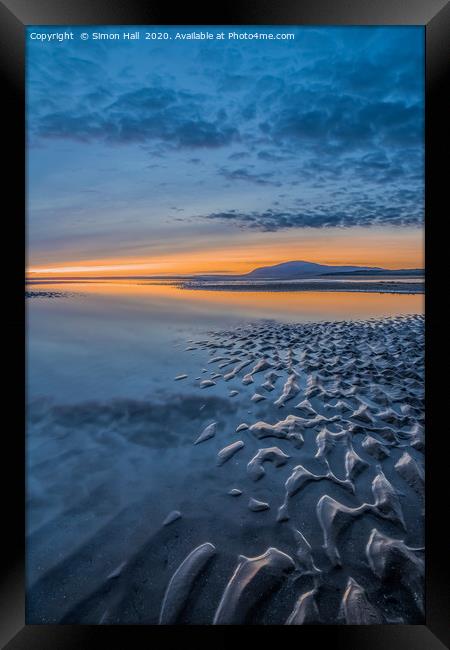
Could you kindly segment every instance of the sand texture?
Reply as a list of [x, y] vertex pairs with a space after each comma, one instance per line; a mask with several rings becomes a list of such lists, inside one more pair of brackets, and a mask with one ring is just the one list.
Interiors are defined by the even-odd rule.
[[[225, 330], [216, 329], [178, 349], [180, 369], [172, 383], [185, 390], [184, 397], [147, 410], [118, 402], [109, 407], [98, 405], [78, 416], [81, 427], [90, 419], [105, 426], [116, 442], [118, 454], [134, 443], [137, 453], [128, 479], [135, 487], [135, 501], [121, 504], [114, 518], [103, 517], [99, 507], [95, 527], [84, 522], [82, 497], [70, 507], [70, 526], [77, 522], [79, 541], [69, 554], [63, 543], [52, 559], [45, 551], [45, 539], [65, 520], [60, 516], [33, 530], [32, 579], [28, 592], [27, 614], [29, 622], [180, 624], [334, 624], [423, 623], [424, 611], [424, 385], [424, 318], [418, 315], [366, 320], [293, 324], [261, 321]], [[49, 408], [32, 416], [44, 435], [57, 431], [67, 446], [66, 424], [75, 414]], [[184, 373], [183, 363], [191, 355], [195, 355], [197, 374]], [[160, 433], [149, 439], [149, 422], [160, 421]], [[84, 459], [86, 473], [98, 449]], [[149, 464], [138, 470], [146, 454]]]

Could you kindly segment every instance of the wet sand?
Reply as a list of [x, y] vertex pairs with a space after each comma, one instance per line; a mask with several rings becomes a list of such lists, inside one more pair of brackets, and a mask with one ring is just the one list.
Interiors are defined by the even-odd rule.
[[425, 290], [425, 285], [423, 281], [403, 281], [399, 280], [367, 281], [326, 280], [314, 281], [302, 280], [290, 281], [251, 282], [239, 281], [230, 282], [224, 281], [217, 282], [211, 281], [192, 281], [180, 282], [177, 286], [183, 289], [203, 291], [254, 292], [309, 292], [313, 291], [330, 292], [349, 292], [411, 295], [416, 294], [423, 294]]
[[[326, 624], [423, 623], [424, 418], [423, 383], [424, 345], [423, 316], [414, 315], [364, 320], [289, 324], [267, 322], [214, 330], [172, 352], [179, 357], [179, 372], [172, 377], [174, 387], [190, 382], [185, 398], [168, 399], [165, 404], [128, 400], [59, 407], [43, 402], [32, 407], [30, 416], [37, 435], [33, 445], [44, 448], [50, 437], [60, 437], [57, 457], [36, 465], [30, 453], [31, 507], [49, 496], [32, 491], [40, 473], [68, 465], [78, 478], [77, 493], [68, 495], [65, 504], [44, 522], [32, 519], [29, 532], [27, 623], [146, 624]], [[117, 504], [116, 515], [110, 517], [101, 481], [90, 487], [88, 483], [104, 471], [105, 480], [126, 449], [129, 469], [121, 474], [135, 500]], [[195, 355], [199, 370], [192, 378], [183, 371], [185, 355]], [[57, 533], [66, 527], [77, 540], [76, 544]], [[80, 456], [77, 437], [82, 436], [85, 453]]]

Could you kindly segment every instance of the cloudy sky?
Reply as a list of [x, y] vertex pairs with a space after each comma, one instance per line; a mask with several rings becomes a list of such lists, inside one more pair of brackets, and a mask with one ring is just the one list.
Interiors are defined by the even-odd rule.
[[[419, 27], [385, 28], [287, 28], [272, 30], [295, 32], [294, 41], [80, 41], [45, 43], [28, 40], [27, 65], [28, 201], [28, 266], [31, 271], [108, 273], [242, 271], [264, 264], [299, 259], [335, 264], [370, 264], [394, 267], [423, 266], [424, 163], [423, 120], [424, 114], [423, 29]], [[100, 31], [131, 31], [127, 28], [94, 28]], [[72, 28], [77, 37], [86, 28]]]

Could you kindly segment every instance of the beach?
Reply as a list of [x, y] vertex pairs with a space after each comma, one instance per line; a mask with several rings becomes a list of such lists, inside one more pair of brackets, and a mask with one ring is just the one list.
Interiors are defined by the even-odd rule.
[[424, 307], [425, 303], [424, 35], [422, 26], [277, 25], [237, 28], [165, 26], [162, 32], [119, 26], [72, 26], [69, 39], [48, 25], [24, 30], [27, 41], [26, 108], [26, 625], [424, 625], [425, 499]]
[[[29, 623], [133, 624], [355, 624], [423, 622], [424, 404], [423, 399], [424, 321], [419, 302], [411, 313], [400, 313], [402, 299], [409, 309], [420, 296], [399, 296], [396, 305], [371, 294], [372, 308], [362, 317], [356, 305], [363, 294], [354, 294], [354, 314], [342, 319], [332, 301], [320, 316], [305, 301], [289, 311], [276, 302], [281, 318], [260, 318], [260, 306], [251, 314], [239, 304], [230, 312], [230, 302], [214, 303], [215, 311], [201, 313], [196, 291], [178, 290], [182, 303], [173, 303], [170, 287], [162, 298], [155, 288], [134, 287], [132, 293], [92, 294], [93, 287], [72, 286], [66, 297], [62, 286], [34, 287], [29, 302], [31, 367], [28, 416], [27, 619]], [[330, 294], [322, 293], [323, 309]]]
[[313, 278], [315, 279], [303, 280], [280, 281], [274, 280], [254, 281], [201, 281], [191, 280], [182, 282], [178, 285], [184, 289], [193, 290], [226, 291], [243, 291], [250, 292], [261, 291], [265, 293], [272, 292], [309, 292], [313, 291], [332, 292], [386, 293], [393, 294], [424, 294], [424, 282], [410, 279], [397, 280], [375, 280], [371, 279], [363, 281], [353, 280], [329, 280], [321, 278]]

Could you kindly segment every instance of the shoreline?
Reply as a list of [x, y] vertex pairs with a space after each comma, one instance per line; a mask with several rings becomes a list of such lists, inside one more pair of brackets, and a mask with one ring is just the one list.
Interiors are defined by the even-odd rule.
[[[133, 278], [128, 280], [129, 283], [142, 286], [161, 285], [171, 286], [184, 291], [220, 291], [232, 293], [248, 292], [253, 293], [295, 293], [299, 292], [308, 293], [316, 292], [331, 293], [358, 293], [412, 295], [425, 295], [425, 282], [410, 282], [394, 280], [377, 281], [337, 280], [320, 281], [316, 279], [283, 281], [255, 281], [251, 282], [239, 281], [222, 281], [198, 280], [174, 278], [170, 280], [158, 281]], [[47, 295], [55, 297], [64, 293], [59, 291], [31, 289], [40, 285], [48, 287], [54, 284], [71, 284], [114, 283], [120, 278], [108, 278], [98, 279], [85, 278], [87, 279], [45, 280], [26, 280], [25, 297], [29, 298]], [[124, 278], [119, 279], [123, 282]]]
[[[251, 322], [231, 327], [216, 327], [180, 341], [171, 352], [178, 363], [165, 383], [162, 403], [156, 394], [142, 398], [113, 396], [70, 403], [37, 402], [29, 406], [31, 443], [29, 498], [35, 500], [34, 525], [28, 540], [29, 556], [28, 619], [31, 623], [115, 624], [215, 624], [374, 623], [422, 624], [423, 620], [424, 419], [424, 316], [412, 315], [342, 321], [330, 320], [307, 323]], [[250, 576], [245, 593], [237, 576]], [[116, 500], [117, 484], [125, 488], [124, 499]], [[86, 487], [86, 462], [90, 467], [88, 491]], [[391, 576], [400, 576], [400, 593]], [[64, 599], [52, 597], [62, 586]], [[119, 531], [129, 530], [124, 540]]]
[[306, 281], [293, 284], [282, 283], [265, 284], [259, 285], [254, 283], [242, 284], [229, 283], [225, 284], [215, 284], [190, 282], [188, 283], [174, 283], [174, 285], [183, 290], [223, 291], [238, 292], [282, 292], [286, 293], [307, 292], [328, 292], [381, 293], [414, 295], [425, 293], [424, 283], [378, 282], [380, 283], [356, 282], [344, 282], [340, 283], [334, 282], [313, 283]]

